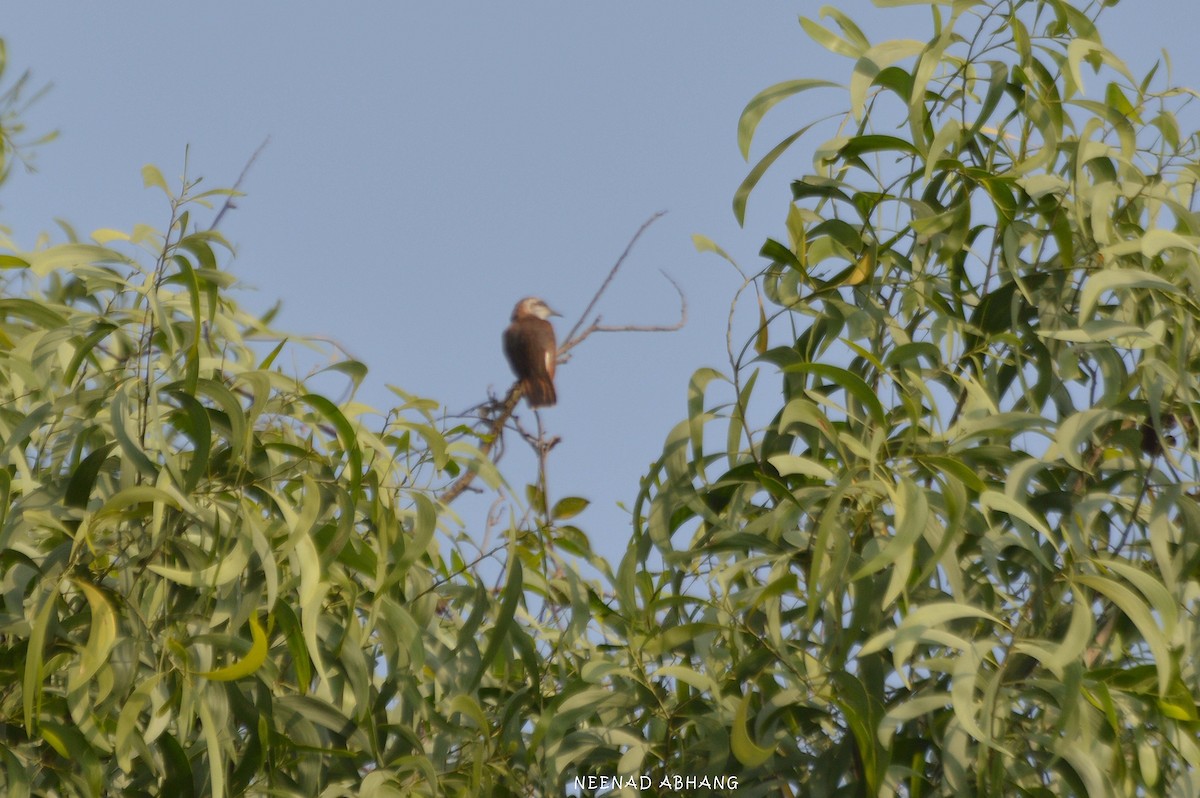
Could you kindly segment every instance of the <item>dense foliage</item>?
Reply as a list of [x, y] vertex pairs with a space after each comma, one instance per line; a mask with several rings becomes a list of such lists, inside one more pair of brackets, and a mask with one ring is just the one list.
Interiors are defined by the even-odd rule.
[[[502, 604], [456, 559], [467, 552], [432, 488], [471, 464], [494, 487], [497, 477], [466, 442], [447, 439], [432, 417], [436, 403], [407, 396], [384, 420], [352, 400], [365, 367], [342, 359], [303, 380], [274, 365], [288, 344], [267, 319], [250, 316], [232, 299], [222, 237], [195, 220], [228, 191], [201, 192], [186, 180], [175, 195], [154, 167], [145, 168], [146, 185], [166, 192], [173, 214], [168, 229], [97, 230], [90, 238], [20, 253], [5, 240], [3, 295], [0, 299], [0, 514], [0, 780], [5, 795], [332, 795], [498, 794], [494, 782], [518, 783], [519, 756], [491, 736], [504, 702], [528, 689], [524, 668], [541, 668], [529, 645], [524, 660], [501, 658], [497, 616], [511, 621], [523, 581], [515, 555]], [[335, 402], [306, 386], [333, 373], [348, 384], [350, 398]], [[509, 709], [508, 723], [520, 728], [522, 714]], [[455, 559], [443, 558], [439, 539], [453, 548]]]
[[[757, 163], [733, 201], [739, 220], [761, 176], [814, 138], [813, 172], [795, 180], [779, 237], [762, 247], [766, 268], [746, 280], [762, 325], [743, 342], [730, 333], [730, 372], [697, 371], [686, 415], [640, 488], [630, 548], [614, 574], [569, 521], [586, 503], [571, 497], [549, 504], [536, 486], [491, 543], [450, 511], [448, 485], [471, 470], [489, 490], [507, 490], [488, 458], [487, 425], [446, 427], [434, 403], [396, 390], [398, 406], [380, 416], [354, 399], [366, 366], [336, 357], [306, 376], [283, 369], [298, 344], [238, 305], [225, 240], [198, 219], [231, 195], [184, 180], [175, 191], [152, 166], [143, 175], [173, 209], [168, 229], [106, 230], [21, 252], [0, 228], [0, 781], [5, 795], [666, 795], [729, 791], [741, 795], [1091, 795], [1200, 793], [1197, 462], [1200, 217], [1193, 208], [1200, 138], [1183, 133], [1178, 110], [1191, 93], [1166, 87], [1158, 71], [1135, 77], [1101, 42], [1095, 10], [1056, 0], [878, 3], [930, 6], [931, 38], [873, 43], [840, 11], [801, 22], [813, 41], [851, 60], [848, 86], [802, 78], [770, 87], [748, 103], [738, 131], [744, 155], [764, 114], [793, 95], [841, 97], [843, 112], [804, 124]], [[0, 176], [17, 155], [19, 117], [0, 108]]]
[[[761, 249], [771, 265], [753, 282], [774, 310], [745, 348], [731, 350], [733, 397], [713, 407], [712, 372], [697, 372], [689, 419], [678, 427], [642, 504], [644, 540], [672, 566], [642, 590], [620, 592], [625, 607], [659, 605], [654, 620], [692, 632], [660, 662], [704, 674], [711, 687], [679, 677], [673, 739], [692, 750], [714, 747], [711, 720], [721, 702], [739, 711], [729, 734], [737, 760], [808, 794], [1018, 795], [1194, 794], [1198, 787], [1197, 698], [1200, 694], [1200, 507], [1196, 502], [1200, 283], [1197, 135], [1182, 134], [1177, 112], [1193, 93], [1165, 87], [1158, 69], [1137, 77], [1101, 42], [1095, 3], [1084, 10], [1054, 1], [933, 4], [934, 33], [928, 41], [869, 42], [851, 19], [826, 7], [827, 24], [803, 20], [813, 40], [853, 61], [843, 114], [824, 126], [833, 134], [815, 146], [812, 172], [794, 180], [782, 236]], [[797, 79], [768, 89], [750, 101], [739, 126], [744, 153], [763, 114], [788, 96], [818, 91], [826, 108], [828, 83]], [[824, 129], [814, 120], [772, 149], [752, 171], [734, 200], [739, 218], [759, 178], [790, 147]], [[779, 377], [780, 393], [765, 393], [765, 369]], [[752, 430], [754, 412], [772, 416], [765, 428]]]

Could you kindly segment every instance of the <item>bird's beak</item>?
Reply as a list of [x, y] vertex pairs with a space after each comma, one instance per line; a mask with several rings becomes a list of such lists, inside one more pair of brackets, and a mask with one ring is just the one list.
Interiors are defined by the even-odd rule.
[[548, 307], [547, 305], [547, 309], [548, 309], [551, 316], [553, 316], [562, 317], [562, 314], [553, 309]]

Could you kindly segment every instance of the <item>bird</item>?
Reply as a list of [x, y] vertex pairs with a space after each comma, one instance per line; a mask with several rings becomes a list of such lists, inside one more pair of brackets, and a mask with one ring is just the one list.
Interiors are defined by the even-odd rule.
[[561, 316], [538, 297], [532, 296], [521, 299], [515, 306], [511, 316], [511, 323], [505, 330], [503, 336], [503, 350], [529, 406], [535, 408], [555, 405], [557, 398], [554, 383], [557, 355], [557, 348], [554, 329], [548, 319], [552, 316]]

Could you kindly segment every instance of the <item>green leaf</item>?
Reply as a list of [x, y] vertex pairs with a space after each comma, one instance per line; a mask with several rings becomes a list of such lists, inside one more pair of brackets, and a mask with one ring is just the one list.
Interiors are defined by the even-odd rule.
[[29, 798], [31, 794], [30, 785], [30, 775], [27, 767], [6, 747], [0, 747], [0, 758], [4, 760], [5, 770], [5, 785], [9, 798]]
[[770, 109], [783, 100], [800, 93], [816, 88], [835, 88], [838, 84], [826, 80], [808, 79], [783, 81], [760, 92], [752, 98], [743, 111], [739, 120], [737, 135], [739, 149], [744, 159], [749, 160], [750, 145], [757, 127], [761, 120]]
[[1115, 573], [1138, 590], [1148, 602], [1156, 618], [1160, 620], [1164, 636], [1169, 639], [1174, 637], [1179, 618], [1179, 609], [1178, 602], [1167, 589], [1165, 585], [1151, 574], [1119, 558], [1093, 558], [1093, 563], [1101, 570], [1107, 570]]
[[110, 654], [116, 642], [117, 632], [117, 621], [114, 609], [107, 596], [91, 583], [77, 579], [71, 579], [72, 583], [82, 591], [86, 597], [90, 611], [90, 624], [87, 642], [82, 650], [78, 669], [72, 669], [69, 674], [68, 689], [73, 691], [90, 681], [107, 662]]
[[93, 351], [99, 343], [107, 338], [119, 328], [111, 323], [103, 322], [97, 324], [95, 329], [80, 343], [64, 372], [64, 382], [69, 384], [74, 382], [83, 361], [92, 355]]
[[39, 277], [44, 277], [58, 270], [107, 262], [123, 263], [124, 259], [113, 251], [100, 246], [70, 243], [54, 246], [29, 254], [28, 261], [31, 271]]
[[288, 340], [284, 337], [258, 365], [258, 369], [264, 371], [270, 369], [278, 355], [283, 349]]
[[217, 719], [225, 714], [225, 708], [218, 692], [212, 689], [203, 691], [197, 704], [197, 711], [201, 724], [201, 731], [206, 750], [209, 769], [209, 782], [212, 798], [224, 798], [227, 767], [226, 756], [227, 749], [221, 745], [221, 730], [225, 724], [218, 723]]
[[589, 506], [590, 502], [586, 499], [578, 497], [566, 497], [556, 502], [551, 512], [551, 517], [557, 521], [567, 520], [576, 516]]
[[840, 55], [856, 57], [862, 52], [862, 46], [857, 43], [853, 43], [838, 35], [828, 28], [815, 21], [805, 17], [800, 17], [799, 22], [807, 34], [817, 43], [831, 52]]
[[46, 644], [50, 634], [50, 627], [59, 595], [57, 585], [52, 584], [47, 586], [41, 605], [36, 613], [29, 633], [27, 653], [25, 659], [22, 686], [22, 694], [25, 734], [32, 736], [37, 733], [41, 716], [41, 707], [44, 693], [43, 670]]
[[211, 466], [212, 432], [208, 414], [203, 405], [192, 395], [180, 390], [173, 390], [169, 393], [179, 403], [182, 413], [172, 421], [186, 437], [192, 448], [190, 462], [183, 476], [181, 489], [189, 493], [197, 487]]
[[892, 40], [872, 47], [861, 54], [855, 66], [849, 89], [852, 116], [857, 121], [863, 118], [868, 90], [883, 69], [905, 59], [919, 54], [926, 47], [925, 43], [913, 40]]
[[197, 569], [189, 566], [172, 566], [153, 564], [147, 566], [148, 570], [180, 585], [191, 587], [200, 587], [205, 586], [218, 587], [228, 584], [242, 575], [249, 561], [249, 545], [243, 540], [239, 540], [234, 548], [225, 556], [202, 568]]
[[1116, 581], [1105, 576], [1083, 574], [1073, 577], [1074, 582], [1091, 588], [1108, 599], [1127, 617], [1132, 621], [1152, 655], [1158, 678], [1158, 694], [1161, 698], [1168, 694], [1172, 676], [1173, 662], [1167, 640], [1147, 605], [1128, 588]]
[[496, 659], [512, 627], [516, 610], [524, 593], [524, 581], [522, 565], [519, 559], [513, 558], [509, 563], [509, 571], [502, 597], [498, 615], [470, 684], [470, 690], [479, 685], [484, 675]]
[[413, 497], [416, 512], [413, 516], [411, 528], [409, 532], [408, 539], [404, 544], [403, 551], [397, 562], [397, 568], [402, 572], [412, 566], [422, 556], [428, 551], [437, 528], [438, 518], [437, 508], [426, 496], [416, 493]]
[[166, 676], [158, 672], [137, 685], [133, 692], [120, 709], [116, 727], [116, 753], [118, 766], [127, 772], [132, 772], [134, 757], [138, 752], [143, 740], [138, 733], [137, 725], [141, 711], [153, 709], [155, 702], [155, 696], [159, 693], [161, 680]]
[[1046, 452], [1046, 459], [1061, 457], [1073, 468], [1082, 470], [1086, 467], [1082, 456], [1092, 444], [1092, 439], [1098, 428], [1123, 421], [1123, 415], [1113, 410], [1095, 408], [1073, 413], [1061, 422], [1053, 444]]
[[1084, 284], [1080, 296], [1080, 308], [1078, 317], [1081, 324], [1090, 320], [1101, 297], [1108, 292], [1119, 292], [1137, 288], [1146, 288], [1169, 294], [1177, 294], [1180, 290], [1165, 279], [1141, 270], [1125, 269], [1107, 269], [1091, 275]]
[[286, 602], [277, 602], [272, 617], [278, 624], [288, 650], [290, 663], [295, 673], [295, 682], [301, 696], [307, 694], [312, 678], [312, 665], [300, 622], [295, 613]]
[[92, 239], [99, 245], [104, 245], [114, 241], [118, 241], [127, 242], [131, 239], [130, 235], [122, 231], [109, 228], [101, 228], [93, 231], [91, 235]]
[[692, 646], [696, 638], [704, 634], [720, 632], [721, 628], [717, 624], [701, 623], [687, 623], [658, 630], [646, 642], [643, 649], [646, 654], [653, 657], [657, 657], [679, 649], [687, 649]]
[[776, 455], [768, 458], [768, 462], [783, 476], [799, 475], [806, 476], [821, 480], [834, 480], [834, 474], [829, 468], [806, 456], [790, 455]]
[[754, 740], [749, 729], [749, 707], [751, 694], [746, 693], [738, 703], [733, 722], [730, 743], [733, 754], [742, 765], [752, 768], [759, 767], [767, 763], [772, 758], [773, 748], [759, 746]]
[[858, 760], [862, 763], [865, 794], [878, 795], [886, 763], [877, 744], [877, 733], [881, 712], [879, 704], [869, 693], [861, 680], [850, 673], [840, 672], [832, 675], [830, 686], [832, 693], [828, 698], [843, 714], [855, 745]]
[[248, 619], [252, 640], [251, 646], [244, 657], [226, 666], [212, 670], [200, 672], [199, 675], [212, 681], [232, 681], [248, 677], [256, 672], [262, 666], [266, 659], [268, 650], [268, 643], [266, 634], [258, 622], [256, 616], [252, 614]]
[[356, 494], [359, 489], [362, 476], [362, 453], [358, 445], [354, 428], [338, 408], [326, 397], [315, 394], [305, 394], [298, 399], [307, 404], [319, 413], [335, 428], [340, 443], [347, 457], [347, 469], [351, 494]]
[[864, 154], [880, 152], [896, 152], [909, 155], [918, 155], [919, 151], [911, 142], [894, 136], [875, 134], [867, 134], [853, 137], [848, 140], [839, 148], [838, 153], [842, 158], [849, 159], [856, 158]]
[[131, 410], [128, 393], [136, 389], [135, 383], [131, 382], [115, 391], [110, 408], [111, 429], [124, 459], [129, 461], [144, 478], [154, 482], [157, 478], [158, 467], [145, 453], [138, 438], [140, 433], [137, 426], [138, 416], [147, 412], [146, 402], [139, 401]]
[[[911, 480], [905, 477], [900, 477], [899, 491], [890, 491], [895, 507], [895, 534], [861, 565], [851, 578], [856, 581], [876, 572], [885, 567], [899, 563], [923, 535], [929, 519], [929, 507], [924, 492]], [[884, 595], [885, 605], [892, 596]]]
[[[807, 373], [830, 380], [842, 388], [862, 405], [873, 422], [880, 426], [887, 426], [883, 407], [875, 393], [862, 378], [847, 370], [823, 363], [797, 363], [784, 367], [783, 372], [788, 373]], [[848, 412], [852, 410], [851, 406], [847, 408]]]
[[1051, 532], [1045, 521], [1037, 517], [1020, 499], [995, 490], [986, 490], [980, 493], [979, 500], [980, 508], [986, 511], [1002, 512], [1027, 524], [1047, 538], [1051, 538]]
[[93, 489], [100, 471], [112, 451], [117, 446], [116, 442], [109, 442], [94, 451], [81, 461], [72, 474], [65, 491], [64, 502], [68, 507], [87, 508]]
[[940, 160], [951, 150], [955, 148], [962, 135], [962, 127], [958, 120], [952, 118], [948, 120], [936, 134], [926, 155], [925, 176], [925, 181], [931, 181]]
[[754, 166], [735, 192], [733, 202], [733, 211], [740, 226], [744, 223], [747, 202], [750, 194], [770, 167], [790, 146], [817, 123], [814, 123], [803, 127], [790, 135], [776, 145]]
[[150, 164], [145, 164], [141, 170], [144, 188], [155, 187], [160, 189], [169, 198], [173, 197], [164, 178], [158, 168]]
[[[926, 634], [953, 621], [965, 618], [980, 618], [1001, 626], [1006, 626], [1001, 619], [982, 609], [958, 602], [935, 602], [918, 607], [906, 615], [896, 629], [879, 633], [863, 645], [861, 654], [865, 656], [892, 646], [895, 663], [898, 667], [909, 660], [918, 643], [926, 639]], [[962, 650], [969, 648], [969, 643], [955, 635], [954, 641], [947, 637], [936, 638], [943, 643], [948, 642]]]
[[730, 263], [734, 263], [731, 257], [718, 245], [709, 238], [699, 234], [692, 234], [693, 245], [698, 252], [711, 252], [718, 255]]

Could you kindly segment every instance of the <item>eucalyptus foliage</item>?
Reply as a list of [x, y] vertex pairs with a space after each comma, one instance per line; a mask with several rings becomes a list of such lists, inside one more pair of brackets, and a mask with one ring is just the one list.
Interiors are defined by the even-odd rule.
[[[747, 285], [761, 293], [762, 327], [745, 343], [730, 340], [731, 372], [698, 371], [692, 381], [688, 418], [675, 429], [638, 505], [639, 544], [617, 581], [620, 607], [639, 622], [639, 668], [671, 677], [652, 715], [662, 728], [658, 753], [686, 770], [728, 757], [746, 769], [748, 782], [802, 795], [1083, 795], [1200, 793], [1197, 698], [1200, 694], [1200, 510], [1196, 499], [1200, 288], [1199, 138], [1179, 118], [1193, 92], [1172, 87], [1163, 65], [1137, 76], [1101, 41], [1098, 2], [1081, 9], [1061, 0], [922, 3], [877, 1], [878, 6], [927, 5], [934, 24], [929, 40], [871, 42], [850, 18], [830, 6], [801, 25], [816, 43], [849, 59], [848, 83], [803, 78], [771, 86], [750, 101], [738, 126], [742, 153], [748, 155], [761, 119], [779, 104], [803, 125], [755, 164], [733, 201], [739, 220], [762, 175], [803, 141], [814, 151], [811, 171], [794, 180], [779, 236], [761, 248], [769, 264]], [[648, 574], [656, 555], [667, 567]]]

